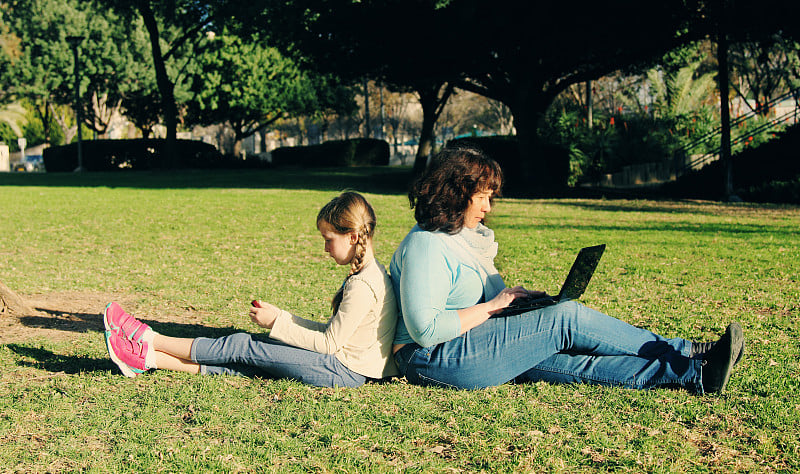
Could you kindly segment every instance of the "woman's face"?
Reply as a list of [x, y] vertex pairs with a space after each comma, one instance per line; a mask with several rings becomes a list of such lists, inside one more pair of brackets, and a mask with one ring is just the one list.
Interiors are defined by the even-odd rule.
[[487, 191], [480, 191], [476, 193], [471, 197], [465, 215], [464, 224], [468, 229], [473, 229], [484, 220], [485, 216], [491, 209], [490, 199], [494, 191], [489, 190]]
[[339, 265], [347, 265], [353, 260], [355, 253], [355, 245], [357, 241], [357, 237], [355, 233], [340, 234], [336, 232], [335, 228], [327, 222], [321, 221], [319, 224], [319, 230], [325, 242], [324, 249]]

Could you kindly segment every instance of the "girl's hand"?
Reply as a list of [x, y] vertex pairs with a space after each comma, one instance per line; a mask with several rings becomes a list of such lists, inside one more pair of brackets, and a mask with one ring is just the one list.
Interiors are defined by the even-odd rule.
[[491, 314], [497, 313], [510, 305], [516, 298], [529, 296], [530, 292], [521, 286], [516, 286], [512, 288], [505, 288], [488, 303], [492, 309], [488, 312]]
[[256, 324], [267, 329], [271, 329], [280, 313], [280, 309], [273, 305], [262, 301], [258, 301], [259, 307], [254, 306], [250, 308], [249, 313], [251, 320]]

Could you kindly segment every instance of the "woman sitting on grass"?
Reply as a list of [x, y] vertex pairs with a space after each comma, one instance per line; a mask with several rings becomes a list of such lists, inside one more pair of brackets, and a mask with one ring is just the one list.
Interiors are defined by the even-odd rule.
[[127, 377], [133, 377], [150, 369], [168, 369], [198, 374], [233, 374], [294, 379], [311, 385], [327, 387], [357, 387], [369, 380], [396, 375], [397, 371], [390, 353], [397, 317], [397, 306], [390, 280], [383, 266], [375, 260], [372, 241], [376, 223], [374, 211], [368, 202], [358, 193], [346, 192], [332, 200], [319, 211], [317, 218], [317, 227], [325, 242], [325, 251], [340, 265], [350, 265], [350, 272], [332, 303], [333, 315], [326, 324], [297, 317], [268, 303], [257, 301], [250, 310], [250, 318], [258, 325], [271, 330], [268, 337], [239, 333], [219, 338], [174, 338], [157, 333], [146, 324], [126, 313], [115, 303], [108, 304], [104, 316], [106, 343], [110, 357]]
[[404, 239], [391, 260], [390, 271], [401, 308], [394, 344], [395, 358], [401, 373], [410, 383], [472, 389], [497, 385], [507, 382], [547, 381], [557, 383], [590, 383], [642, 389], [663, 386], [680, 386], [695, 392], [723, 392], [732, 368], [743, 352], [744, 341], [741, 327], [733, 322], [717, 343], [696, 343], [680, 338], [668, 339], [601, 313], [573, 301], [564, 302], [512, 316], [491, 317], [507, 307], [515, 298], [545, 295], [519, 287], [507, 288], [494, 265], [497, 248], [493, 232], [482, 223], [501, 185], [502, 175], [498, 164], [470, 146], [444, 149], [415, 183], [408, 195], [418, 223]]

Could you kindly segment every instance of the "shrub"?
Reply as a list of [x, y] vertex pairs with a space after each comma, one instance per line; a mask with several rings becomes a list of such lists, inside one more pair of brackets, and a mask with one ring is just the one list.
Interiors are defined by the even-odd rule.
[[347, 140], [331, 141], [316, 145], [297, 147], [281, 147], [272, 151], [272, 165], [277, 166], [289, 166], [310, 167], [329, 166], [338, 167], [361, 166], [385, 166], [389, 164], [390, 149], [387, 141], [375, 139], [355, 139]]
[[[165, 157], [166, 139], [126, 139], [124, 140], [93, 140], [82, 142], [83, 166], [87, 171], [111, 171], [124, 169], [143, 170], [166, 167]], [[179, 167], [200, 168], [230, 167], [232, 160], [224, 158], [213, 145], [191, 140], [177, 140], [178, 156], [174, 163]], [[71, 172], [78, 167], [77, 142], [68, 145], [46, 148], [44, 152], [45, 169], [49, 172]]]
[[13, 130], [11, 126], [7, 122], [0, 121], [0, 143], [3, 143], [9, 147], [10, 152], [14, 152], [19, 151], [17, 143], [17, 134]]
[[[776, 139], [757, 147], [747, 148], [733, 156], [733, 176], [734, 192], [742, 198], [753, 201], [770, 202], [800, 202], [798, 198], [798, 175], [800, 175], [800, 161], [797, 157], [797, 151], [800, 147], [800, 126], [796, 125], [776, 135]], [[689, 197], [709, 199], [724, 199], [723, 177], [724, 167], [720, 161], [716, 161], [699, 170], [693, 171], [682, 176], [674, 182], [665, 184], [661, 189], [673, 197]]]
[[787, 203], [800, 204], [800, 174], [791, 179], [787, 180], [775, 180], [741, 190], [738, 194], [743, 200], [753, 202]]
[[[568, 149], [570, 162], [570, 185], [582, 180], [593, 181], [606, 174], [622, 170], [625, 166], [637, 164], [669, 161], [687, 145], [709, 132], [713, 127], [713, 116], [704, 109], [688, 116], [658, 118], [651, 115], [623, 112], [607, 115], [601, 111], [595, 112], [592, 129], [587, 128], [584, 110], [568, 110], [558, 109], [550, 112], [541, 130], [541, 137], [543, 141]], [[706, 152], [705, 144], [699, 144], [691, 153]]]

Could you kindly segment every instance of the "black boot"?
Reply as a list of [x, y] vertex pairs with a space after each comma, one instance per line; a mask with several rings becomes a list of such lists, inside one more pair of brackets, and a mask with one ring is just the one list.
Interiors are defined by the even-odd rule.
[[700, 358], [702, 359], [707, 352], [717, 343], [715, 342], [697, 342], [693, 341], [691, 344], [691, 348], [689, 357], [693, 359]]
[[709, 393], [722, 393], [725, 389], [730, 377], [731, 372], [733, 367], [743, 352], [744, 341], [742, 328], [738, 323], [734, 322], [727, 327], [725, 332], [719, 340], [712, 344], [711, 348], [703, 355], [702, 370], [702, 383], [704, 392]]
[[[705, 354], [711, 350], [717, 342], [697, 342], [693, 341], [691, 344], [690, 354], [689, 357], [693, 359], [701, 358], [700, 359], [705, 358]], [[733, 366], [738, 365], [744, 355], [745, 349], [744, 339], [742, 339], [742, 344], [740, 349], [737, 353], [737, 355]]]

